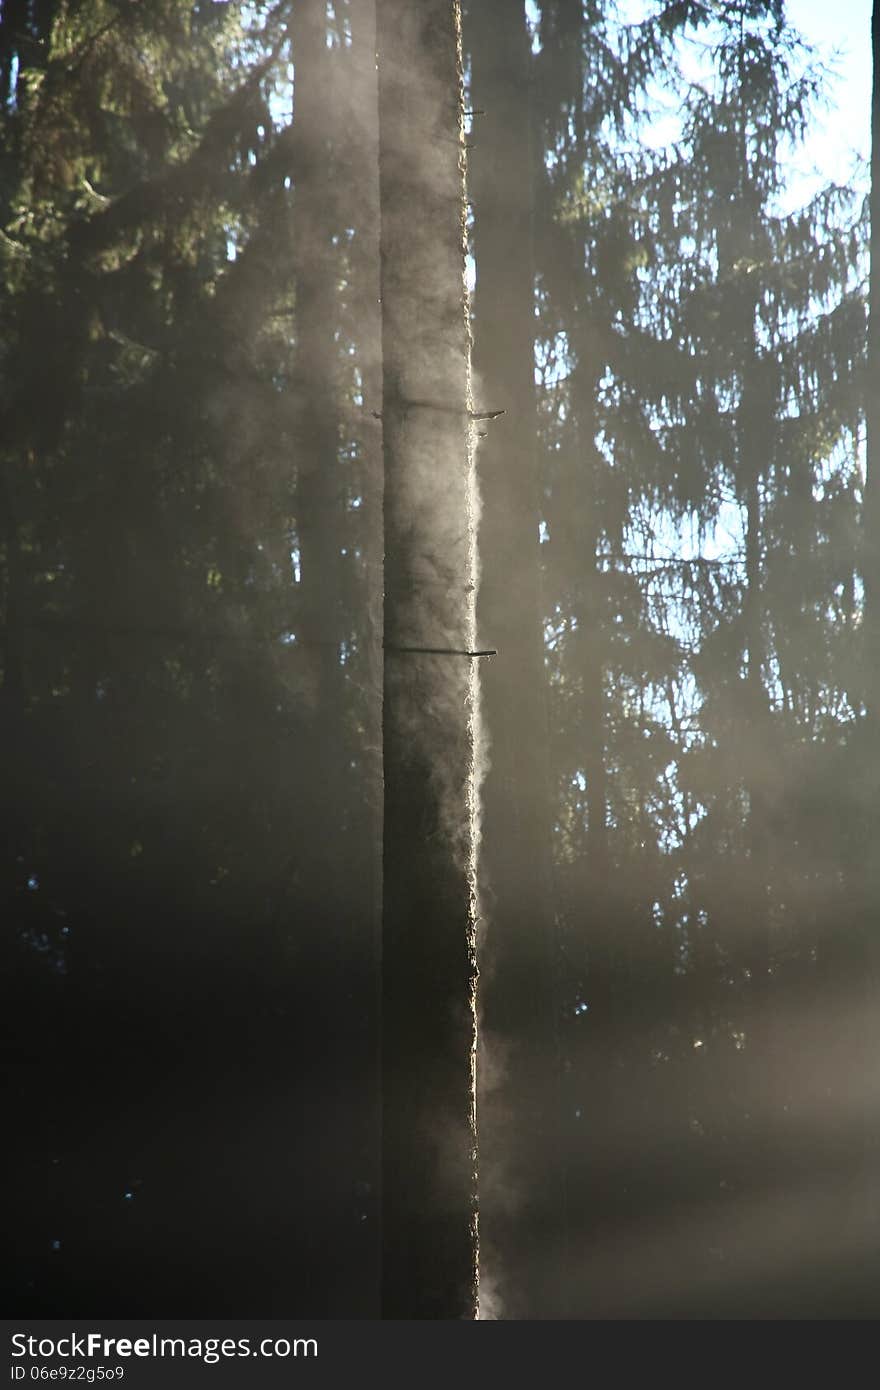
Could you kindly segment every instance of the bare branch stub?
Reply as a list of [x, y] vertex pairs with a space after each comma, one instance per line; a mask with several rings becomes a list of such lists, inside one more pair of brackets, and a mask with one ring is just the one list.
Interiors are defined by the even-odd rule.
[[397, 654], [418, 654], [464, 656], [470, 658], [485, 658], [497, 655], [497, 649], [470, 650], [466, 649], [420, 646], [407, 647], [386, 645], [384, 649]]

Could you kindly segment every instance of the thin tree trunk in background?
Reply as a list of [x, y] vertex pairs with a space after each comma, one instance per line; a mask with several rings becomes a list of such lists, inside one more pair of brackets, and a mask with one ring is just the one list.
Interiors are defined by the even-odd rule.
[[468, 337], [463, 277], [464, 195], [459, 7], [455, 0], [379, 0], [377, 7], [385, 492], [383, 1025], [383, 1316], [387, 1318], [474, 1318], [476, 1311], [476, 1217], [473, 1091], [474, 1013], [473, 800], [473, 668], [468, 656], [419, 653], [412, 648], [473, 648], [473, 570], [468, 401]]
[[[355, 220], [350, 255], [351, 312], [356, 361], [361, 377], [361, 410], [355, 429], [361, 502], [362, 589], [357, 608], [363, 614], [358, 633], [362, 649], [362, 745], [358, 754], [364, 764], [368, 803], [364, 810], [367, 838], [369, 899], [363, 914], [370, 924], [372, 973], [369, 1006], [368, 1068], [372, 1081], [356, 1101], [365, 1117], [362, 1129], [374, 1142], [363, 1168], [373, 1174], [381, 1148], [380, 1075], [382, 872], [382, 783], [383, 467], [381, 410], [382, 384], [379, 244], [378, 129], [375, 4], [367, 0], [355, 0], [348, 8], [351, 31], [351, 74], [345, 114], [350, 133], [346, 173]], [[381, 1257], [374, 1219], [379, 1192], [370, 1194], [364, 1231], [375, 1260], [377, 1294], [381, 1283]]]
[[338, 255], [330, 238], [341, 229], [333, 225], [333, 152], [326, 98], [333, 56], [326, 43], [326, 7], [322, 0], [299, 0], [291, 24], [295, 72], [295, 192], [297, 377], [303, 402], [301, 428], [302, 445], [297, 458], [297, 524], [301, 571], [301, 629], [316, 669], [316, 706], [323, 723], [339, 700], [340, 592], [338, 525], [342, 518], [342, 488], [338, 465], [339, 417], [338, 349], [333, 329], [338, 311]]
[[[556, 1046], [552, 978], [554, 916], [551, 887], [549, 766], [538, 530], [541, 513], [537, 465], [529, 91], [530, 43], [522, 0], [483, 0], [471, 5], [468, 32], [472, 63], [471, 97], [475, 108], [472, 194], [476, 252], [475, 377], [480, 406], [506, 413], [488, 426], [476, 454], [481, 496], [480, 547], [479, 646], [498, 647], [500, 658], [482, 668], [481, 701], [490, 752], [483, 796], [481, 872], [487, 933], [481, 952], [481, 1030], [486, 1079], [478, 1072], [481, 1145], [481, 1254], [489, 1311], [507, 1318], [559, 1315], [557, 1280], [534, 1254], [539, 1242], [561, 1240], [559, 1146], [551, 1137], [556, 1126]], [[559, 1271], [558, 1247], [550, 1267]]]
[[872, 16], [873, 83], [870, 213], [870, 279], [869, 302], [868, 375], [865, 404], [867, 439], [867, 471], [864, 516], [865, 545], [864, 564], [866, 659], [865, 697], [869, 718], [875, 726], [880, 722], [880, 567], [880, 424], [880, 4], [875, 3]]
[[[736, 1096], [739, 1078], [742, 1112], [753, 1117], [749, 1127], [740, 1127], [732, 1177], [737, 1192], [759, 1192], [773, 1180], [778, 1159], [774, 1147], [783, 1102], [778, 1090], [786, 1084], [777, 1048], [781, 1038], [773, 1011], [779, 1004], [772, 964], [768, 882], [773, 869], [767, 795], [772, 755], [769, 700], [764, 681], [766, 633], [762, 488], [766, 486], [768, 471], [767, 440], [773, 437], [773, 400], [765, 394], [757, 337], [759, 295], [753, 286], [741, 285], [729, 332], [740, 348], [736, 355], [740, 397], [735, 426], [737, 490], [742, 500], [744, 579], [740, 657], [747, 662], [735, 704], [731, 766], [740, 766], [746, 801], [742, 879], [738, 886], [736, 936], [730, 943], [747, 983], [743, 993], [741, 1023], [745, 1036], [744, 1065], [731, 1069], [730, 1092]], [[734, 274], [738, 256], [757, 253], [760, 242], [758, 199], [750, 166], [747, 111], [741, 104], [737, 121], [737, 198], [730, 214], [729, 243], [719, 258], [719, 274]], [[745, 104], [746, 69], [745, 13], [740, 10], [737, 58], [740, 91]], [[747, 1254], [733, 1249], [731, 1261]]]
[[294, 239], [296, 356], [295, 371], [300, 400], [300, 433], [296, 455], [296, 541], [299, 552], [299, 584], [289, 590], [296, 605], [297, 633], [308, 667], [307, 696], [311, 726], [308, 762], [302, 773], [310, 791], [310, 817], [302, 833], [305, 872], [300, 894], [303, 915], [321, 935], [323, 960], [329, 965], [351, 946], [340, 902], [338, 808], [345, 795], [344, 693], [339, 646], [345, 634], [341, 587], [340, 537], [344, 523], [344, 497], [339, 455], [341, 402], [338, 347], [333, 330], [339, 314], [339, 254], [332, 237], [340, 231], [334, 163], [338, 133], [327, 100], [338, 56], [328, 46], [325, 0], [299, 0], [292, 13], [291, 30], [294, 71], [294, 201], [291, 234]]
[[[295, 514], [300, 576], [289, 588], [302, 655], [309, 736], [296, 771], [309, 791], [309, 813], [296, 834], [300, 868], [296, 913], [315, 945], [314, 986], [325, 999], [324, 1077], [339, 1101], [333, 1120], [316, 1135], [312, 1158], [332, 1194], [326, 1239], [331, 1244], [344, 1242], [352, 1197], [350, 1176], [335, 1163], [334, 1154], [350, 1135], [369, 1132], [358, 1102], [369, 1099], [364, 1020], [338, 981], [346, 978], [355, 997], [370, 988], [374, 942], [365, 890], [367, 881], [358, 853], [361, 841], [351, 823], [340, 824], [340, 810], [357, 781], [350, 767], [349, 694], [341, 661], [341, 645], [352, 629], [343, 590], [347, 468], [340, 451], [343, 404], [340, 351], [336, 333], [341, 311], [342, 234], [353, 216], [350, 184], [339, 178], [338, 164], [347, 134], [341, 124], [337, 94], [345, 52], [327, 45], [327, 12], [324, 0], [298, 0], [290, 16], [294, 78], [293, 162], [294, 194], [290, 235], [294, 238], [296, 359], [295, 373], [300, 405], [296, 469]], [[352, 885], [360, 908], [352, 913]], [[369, 1172], [365, 1158], [358, 1167]]]
[[[861, 1047], [854, 1068], [859, 1078], [875, 1074], [880, 1038], [877, 1022], [877, 995], [880, 984], [880, 951], [877, 940], [877, 925], [880, 914], [880, 874], [878, 792], [880, 788], [880, 3], [874, 2], [871, 29], [873, 69], [871, 124], [870, 262], [867, 379], [865, 395], [866, 433], [866, 473], [863, 526], [863, 566], [865, 627], [864, 680], [867, 744], [862, 789], [863, 803], [868, 808], [862, 881], [861, 959], [855, 961], [855, 970], [865, 983], [861, 997], [851, 985], [851, 994], [862, 1001]], [[863, 1138], [862, 1178], [866, 1211], [859, 1212], [868, 1255], [864, 1275], [867, 1285], [876, 1291], [880, 1257], [880, 1145], [875, 1106], [862, 1100]], [[875, 1292], [870, 1316], [877, 1316]]]
[[360, 374], [360, 417], [355, 428], [362, 524], [361, 541], [364, 590], [361, 607], [365, 615], [360, 637], [364, 645], [364, 678], [369, 691], [363, 707], [364, 746], [361, 753], [369, 763], [368, 784], [375, 789], [375, 806], [371, 801], [370, 818], [375, 827], [376, 867], [374, 888], [377, 926], [381, 916], [382, 738], [381, 717], [383, 594], [383, 467], [381, 410], [382, 388], [382, 349], [380, 259], [380, 218], [378, 176], [378, 130], [375, 3], [368, 2], [349, 8], [352, 35], [351, 70], [345, 117], [350, 123], [350, 143], [345, 168], [355, 220], [350, 256], [350, 304], [356, 361]]

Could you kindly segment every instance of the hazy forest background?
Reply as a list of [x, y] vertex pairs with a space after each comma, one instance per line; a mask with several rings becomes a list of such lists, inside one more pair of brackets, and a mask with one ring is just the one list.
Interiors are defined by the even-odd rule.
[[[488, 769], [483, 789], [480, 1116], [483, 1317], [877, 1316], [880, 1311], [880, 551], [876, 377], [880, 315], [869, 326], [870, 172], [845, 150], [827, 182], [794, 180], [835, 91], [827, 67], [790, 22], [784, 0], [468, 0], [463, 15], [476, 407], [490, 413], [476, 457], [482, 500], [477, 641], [500, 654], [480, 666]], [[380, 1316], [381, 1258], [379, 1043], [382, 790], [382, 370], [375, 6], [368, 0], [2, 0], [0, 7], [0, 560], [4, 1057], [14, 1176], [7, 1186], [5, 1307], [36, 1316]]]

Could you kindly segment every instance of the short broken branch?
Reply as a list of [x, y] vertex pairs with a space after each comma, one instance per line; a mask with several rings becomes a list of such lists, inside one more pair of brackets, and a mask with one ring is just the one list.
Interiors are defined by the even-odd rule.
[[471, 658], [483, 658], [497, 655], [497, 649], [474, 650], [439, 647], [416, 646], [412, 647], [406, 647], [386, 644], [384, 650], [398, 654], [420, 654], [464, 656]]

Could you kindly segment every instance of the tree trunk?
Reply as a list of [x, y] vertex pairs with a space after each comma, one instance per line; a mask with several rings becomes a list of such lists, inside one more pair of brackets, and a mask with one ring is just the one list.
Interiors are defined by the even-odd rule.
[[530, 135], [530, 44], [523, 5], [517, 0], [484, 0], [471, 7], [472, 101], [479, 114], [474, 120], [473, 193], [476, 259], [475, 371], [481, 407], [505, 410], [480, 441], [477, 460], [481, 495], [479, 621], [479, 646], [498, 647], [501, 657], [482, 670], [481, 705], [489, 742], [489, 759], [484, 788], [481, 878], [488, 931], [481, 949], [481, 1055], [486, 1057], [486, 1082], [478, 1080], [481, 1127], [481, 1257], [490, 1313], [509, 1318], [560, 1315], [554, 1281], [533, 1254], [540, 1239], [560, 1239], [558, 1145], [550, 1140], [556, 1117], [556, 1045], [552, 982], [554, 916], [551, 891], [549, 766], [539, 551], [540, 492], [537, 471]]
[[473, 842], [475, 667], [466, 652], [473, 648], [473, 528], [469, 402], [469, 341], [463, 273], [465, 202], [459, 5], [453, 0], [379, 0], [377, 10], [385, 492], [383, 1012], [383, 1316], [387, 1318], [473, 1318], [476, 1313], [476, 1150], [473, 1084], [475, 963], [474, 846]]
[[879, 676], [880, 670], [880, 476], [880, 397], [877, 386], [880, 369], [880, 3], [875, 3], [872, 18], [873, 81], [870, 216], [870, 269], [867, 391], [865, 397], [867, 444], [867, 470], [864, 513], [865, 546], [863, 572], [865, 591], [865, 638], [866, 642], [865, 699], [869, 717], [876, 724], [880, 718]]
[[[326, 36], [326, 7], [322, 0], [302, 0], [295, 8], [292, 31], [295, 72], [295, 190], [297, 378], [302, 398], [301, 449], [297, 459], [297, 525], [301, 572], [301, 635], [310, 650], [316, 677], [316, 708], [323, 724], [339, 697], [340, 586], [338, 538], [342, 519], [342, 485], [338, 460], [339, 418], [338, 349], [333, 332], [338, 309], [339, 259], [331, 238], [341, 228], [333, 226], [333, 146], [325, 103], [326, 90], [331, 77]], [[331, 762], [334, 743], [326, 749]]]
[[[880, 908], [880, 860], [877, 849], [880, 821], [878, 794], [880, 790], [880, 397], [877, 392], [880, 381], [880, 4], [875, 1], [872, 14], [873, 79], [871, 125], [870, 262], [867, 380], [865, 395], [866, 429], [866, 475], [863, 524], [864, 638], [863, 673], [866, 731], [862, 770], [857, 771], [861, 807], [866, 807], [858, 949], [845, 978], [849, 1011], [862, 1014], [857, 1049], [847, 1076], [861, 1079], [875, 1069], [880, 1037], [877, 1020], [877, 1000], [880, 983], [880, 950], [877, 943], [877, 925]], [[862, 1203], [856, 1214], [868, 1256], [859, 1269], [865, 1289], [871, 1289], [871, 1297], [862, 1299], [871, 1316], [876, 1316], [876, 1291], [880, 1257], [880, 1136], [873, 1106], [862, 1101], [861, 1169], [859, 1186]]]
[[[353, 726], [360, 709], [379, 706], [378, 690], [357, 695], [342, 662], [342, 642], [350, 643], [355, 620], [348, 582], [347, 493], [355, 472], [343, 449], [345, 390], [338, 330], [343, 307], [345, 229], [355, 226], [366, 200], [345, 169], [351, 139], [341, 96], [352, 87], [350, 51], [329, 45], [325, 0], [298, 0], [291, 17], [294, 76], [293, 166], [294, 190], [292, 226], [295, 266], [296, 383], [300, 402], [295, 504], [300, 577], [291, 590], [308, 713], [308, 740], [299, 757], [297, 773], [308, 792], [309, 814], [298, 829], [298, 913], [316, 947], [311, 980], [324, 1001], [323, 1077], [340, 1102], [334, 1118], [314, 1141], [315, 1161], [331, 1194], [332, 1225], [326, 1230], [330, 1244], [347, 1241], [352, 1199], [350, 1171], [333, 1156], [342, 1144], [373, 1138], [374, 1148], [352, 1158], [368, 1193], [375, 1182], [377, 1083], [376, 936], [378, 862], [378, 827], [363, 794], [373, 771], [354, 742]], [[376, 1243], [370, 1202], [361, 1197], [367, 1220], [358, 1238]]]
[[[368, 862], [364, 879], [369, 888], [362, 915], [369, 923], [371, 980], [368, 1000], [360, 1003], [369, 1024], [362, 1067], [371, 1079], [355, 1102], [363, 1117], [360, 1127], [371, 1142], [363, 1167], [373, 1175], [381, 1152], [380, 1055], [380, 984], [382, 900], [382, 783], [383, 469], [381, 407], [382, 392], [377, 97], [375, 3], [348, 7], [351, 27], [351, 72], [343, 118], [349, 120], [349, 139], [345, 171], [354, 230], [349, 256], [350, 308], [355, 357], [360, 374], [361, 407], [354, 431], [357, 459], [362, 577], [358, 594], [361, 698], [360, 711], [362, 781], [368, 800], [362, 811]], [[378, 1197], [378, 1180], [367, 1209], [363, 1232], [374, 1262], [376, 1298], [381, 1287], [381, 1255], [373, 1215]]]

